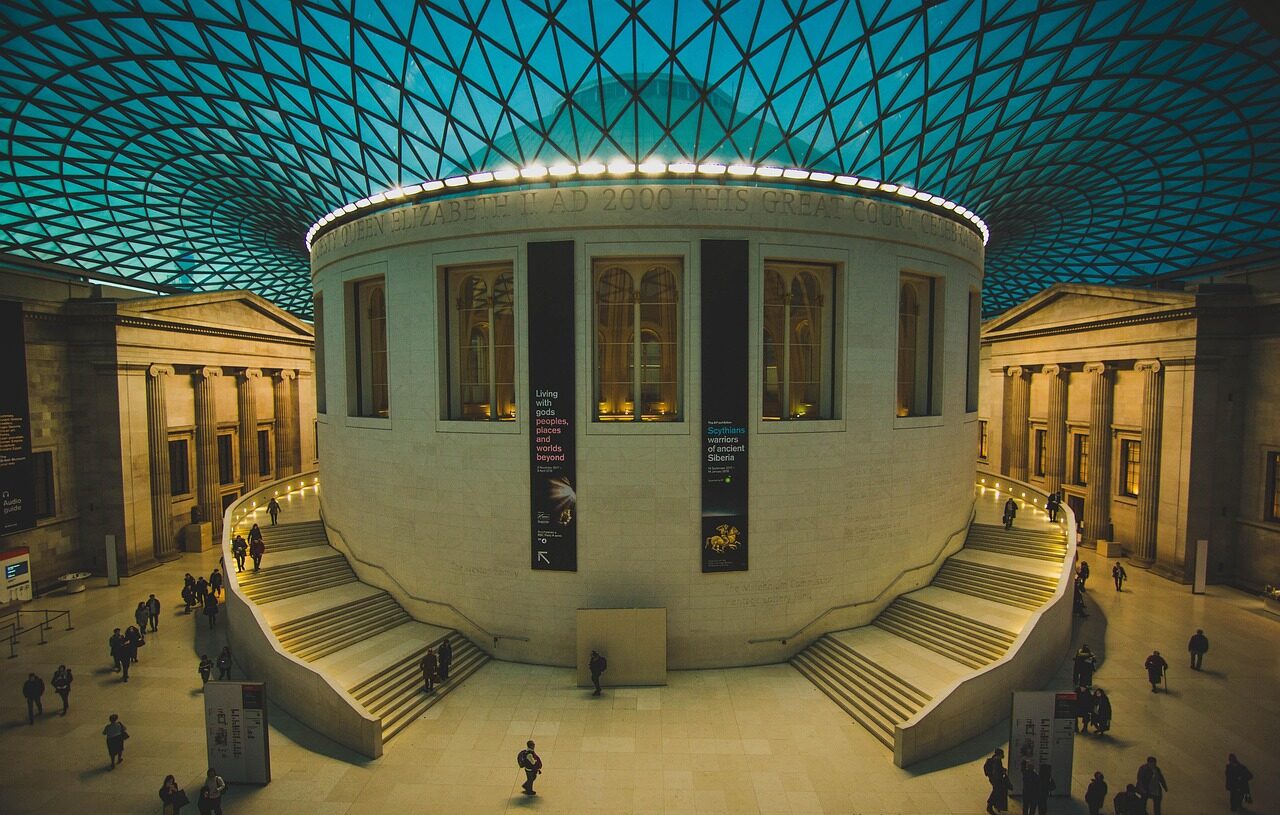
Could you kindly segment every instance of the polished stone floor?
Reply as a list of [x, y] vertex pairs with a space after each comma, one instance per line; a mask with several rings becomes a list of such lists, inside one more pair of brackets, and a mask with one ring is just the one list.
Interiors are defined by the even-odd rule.
[[[986, 790], [980, 763], [1007, 738], [1007, 723], [924, 765], [900, 771], [886, 751], [789, 666], [672, 673], [667, 687], [613, 690], [596, 700], [576, 687], [570, 669], [491, 663], [393, 742], [381, 760], [369, 762], [315, 734], [276, 708], [271, 710], [273, 782], [264, 787], [234, 786], [227, 795], [225, 812], [323, 815], [530, 812], [557, 813], [982, 813]], [[208, 630], [203, 618], [184, 616], [177, 600], [183, 572], [210, 571], [215, 554], [190, 555], [110, 588], [98, 577], [82, 595], [46, 595], [28, 607], [72, 610], [73, 632], [56, 625], [42, 647], [34, 633], [22, 638], [16, 658], [0, 660], [0, 813], [158, 813], [157, 790], [165, 774], [174, 773], [194, 798], [206, 766], [198, 654], [218, 652], [224, 632]], [[1081, 798], [1086, 780], [1099, 768], [1113, 785], [1130, 781], [1147, 754], [1157, 755], [1170, 787], [1164, 811], [1170, 814], [1227, 812], [1222, 769], [1231, 750], [1255, 773], [1255, 812], [1280, 812], [1280, 755], [1273, 736], [1280, 731], [1280, 620], [1261, 613], [1258, 599], [1218, 586], [1201, 596], [1132, 567], [1124, 593], [1111, 590], [1110, 563], [1085, 552], [1094, 572], [1089, 591], [1090, 616], [1076, 631], [1102, 658], [1096, 681], [1109, 691], [1115, 708], [1114, 729], [1104, 738], [1078, 737], [1071, 800], [1054, 799], [1053, 813], [1085, 813]], [[131, 623], [133, 607], [153, 592], [165, 603], [159, 633], [150, 636], [128, 685], [111, 672], [106, 643], [112, 627]], [[70, 714], [63, 718], [52, 690], [45, 695], [45, 714], [28, 727], [20, 687], [29, 670], [49, 680], [59, 662], [75, 670]], [[522, 796], [515, 754], [527, 738], [534, 738], [546, 765], [535, 799]], [[119, 714], [131, 733], [124, 764], [110, 772], [101, 731], [112, 711]], [[1170, 657], [1169, 694], [1150, 694], [1141, 662], [1154, 647]], [[1191, 672], [1184, 661], [1187, 637], [1200, 626], [1212, 641], [1203, 672]], [[1071, 670], [1065, 654], [1056, 685], [1067, 686]]]

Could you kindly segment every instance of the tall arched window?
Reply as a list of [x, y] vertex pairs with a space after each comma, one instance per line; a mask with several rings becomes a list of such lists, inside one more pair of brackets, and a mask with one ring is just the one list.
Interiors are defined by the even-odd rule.
[[670, 421], [679, 419], [680, 403], [679, 289], [681, 265], [678, 259], [609, 259], [595, 261], [593, 268], [594, 309], [596, 343], [595, 354], [597, 421]]
[[389, 369], [387, 331], [387, 310], [384, 278], [376, 278], [352, 283], [353, 300], [355, 305], [355, 384], [354, 415], [370, 417], [389, 417]]
[[936, 302], [940, 283], [933, 278], [916, 275], [904, 274], [900, 277], [898, 322], [896, 415], [900, 417], [930, 415], [936, 412], [937, 398], [935, 384], [935, 338]]
[[450, 296], [450, 309], [446, 314], [449, 355], [449, 418], [465, 420], [514, 420], [516, 416], [513, 277], [510, 265], [448, 269], [445, 282]]
[[835, 270], [833, 266], [796, 263], [766, 262], [764, 275], [763, 380], [762, 416], [766, 419], [783, 420], [831, 418], [834, 414], [834, 324], [833, 315]]

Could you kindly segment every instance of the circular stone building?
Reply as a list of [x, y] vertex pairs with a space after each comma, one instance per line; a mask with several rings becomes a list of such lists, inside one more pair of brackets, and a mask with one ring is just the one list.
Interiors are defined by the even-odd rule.
[[782, 660], [819, 633], [869, 621], [869, 607], [922, 584], [903, 572], [930, 563], [970, 519], [976, 446], [977, 340], [984, 229], [972, 214], [926, 193], [819, 173], [730, 165], [562, 166], [472, 175], [366, 199], [313, 230], [314, 278], [324, 516], [334, 542], [350, 551], [361, 574], [401, 595], [422, 619], [462, 629], [504, 659], [574, 665], [579, 608], [665, 608], [667, 662], [673, 669], [740, 665]]

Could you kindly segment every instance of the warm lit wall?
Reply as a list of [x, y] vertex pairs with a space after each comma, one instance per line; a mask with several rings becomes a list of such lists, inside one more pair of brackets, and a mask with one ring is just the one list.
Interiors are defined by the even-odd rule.
[[[320, 238], [313, 253], [314, 282], [324, 299], [328, 414], [320, 418], [325, 517], [361, 560], [384, 567], [416, 596], [451, 603], [491, 633], [528, 637], [528, 641], [499, 640], [499, 657], [572, 666], [578, 607], [667, 607], [670, 665], [675, 668], [770, 662], [784, 657], [802, 643], [749, 645], [750, 638], [787, 635], [835, 605], [873, 598], [905, 569], [932, 561], [949, 536], [966, 523], [971, 507], [976, 413], [964, 413], [968, 290], [980, 284], [982, 248], [976, 236], [959, 242], [922, 222], [918, 211], [880, 202], [876, 224], [854, 218], [851, 197], [793, 193], [791, 213], [784, 210], [777, 189], [672, 186], [672, 205], [664, 210], [608, 210], [620, 187], [515, 191], [380, 213]], [[701, 573], [699, 241], [706, 238], [750, 240], [750, 362], [750, 571], [725, 574]], [[579, 565], [577, 573], [531, 572], [525, 247], [528, 240], [575, 240], [577, 362]], [[640, 426], [592, 423], [592, 345], [589, 329], [592, 256], [677, 255], [684, 259], [682, 352], [684, 421]], [[836, 420], [785, 423], [761, 421], [761, 274], [765, 257], [835, 262], [840, 269]], [[437, 275], [444, 266], [505, 259], [515, 262], [518, 422], [494, 424], [443, 420]], [[898, 279], [904, 270], [944, 279], [941, 416], [901, 419], [894, 417]], [[348, 417], [345, 287], [350, 280], [386, 276], [391, 391], [389, 419]]]

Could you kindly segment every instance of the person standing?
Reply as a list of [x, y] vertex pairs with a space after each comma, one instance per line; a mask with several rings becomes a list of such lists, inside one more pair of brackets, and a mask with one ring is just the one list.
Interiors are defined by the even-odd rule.
[[36, 712], [43, 714], [42, 697], [45, 687], [43, 680], [32, 672], [24, 683], [22, 689], [27, 705], [29, 720], [29, 725], [33, 725]]
[[990, 815], [995, 815], [1008, 809], [1008, 794], [1009, 784], [1008, 775], [1003, 765], [1003, 749], [996, 749], [984, 764], [983, 771], [992, 789], [986, 803], [986, 812]]
[[209, 594], [209, 585], [207, 580], [202, 576], [195, 581], [195, 594], [197, 605], [204, 606]]
[[1113, 565], [1112, 571], [1112, 575], [1115, 586], [1115, 590], [1118, 592], [1122, 591], [1122, 585], [1127, 579], [1127, 573], [1122, 565], [1118, 562]]
[[230, 646], [224, 646], [221, 651], [217, 659], [218, 676], [218, 680], [231, 680], [231, 674], [232, 658]]
[[202, 680], [202, 685], [206, 684], [210, 679], [213, 668], [213, 662], [206, 654], [202, 654], [198, 667], [198, 671]]
[[1078, 731], [1083, 734], [1087, 733], [1092, 716], [1093, 702], [1093, 697], [1089, 690], [1082, 686], [1076, 686], [1075, 695], [1074, 715], [1079, 721]]
[[1225, 770], [1226, 789], [1229, 793], [1229, 805], [1232, 812], [1239, 811], [1245, 802], [1251, 802], [1251, 795], [1250, 782], [1253, 776], [1246, 766], [1239, 762], [1235, 754], [1229, 754], [1228, 761]]
[[594, 688], [593, 696], [600, 696], [602, 692], [600, 680], [601, 676], [607, 669], [607, 660], [595, 650], [592, 650], [588, 665]]
[[159, 601], [154, 594], [150, 594], [146, 604], [148, 615], [148, 620], [151, 625], [151, 629], [154, 634], [158, 629], [158, 621], [160, 616], [161, 606]]
[[441, 682], [447, 681], [452, 660], [453, 651], [450, 639], [447, 636], [441, 643], [438, 655], [438, 675]]
[[1164, 677], [1168, 667], [1168, 663], [1161, 657], [1160, 653], [1157, 649], [1146, 660], [1144, 664], [1148, 674], [1148, 680], [1151, 685], [1151, 690], [1153, 693], [1157, 692], [1158, 686]]
[[215, 627], [216, 620], [219, 609], [218, 599], [210, 594], [205, 600], [204, 607], [204, 613], [207, 618], [211, 629]]
[[215, 768], [209, 768], [205, 782], [201, 789], [201, 797], [200, 808], [203, 813], [207, 812], [211, 815], [223, 815], [221, 805], [221, 799], [226, 787], [226, 781], [216, 772]]
[[1145, 815], [1145, 807], [1140, 796], [1137, 792], [1135, 785], [1130, 784], [1115, 796], [1113, 803], [1115, 815]]
[[163, 802], [163, 815], [179, 815], [183, 806], [190, 802], [185, 792], [177, 784], [174, 775], [167, 775], [159, 792], [159, 797]]
[[194, 578], [184, 583], [181, 593], [181, 597], [184, 603], [184, 614], [190, 614], [196, 601], [195, 594], [195, 587]]
[[1050, 796], [1056, 789], [1056, 782], [1052, 775], [1052, 766], [1047, 763], [1041, 763], [1039, 767], [1038, 779], [1039, 787], [1039, 795], [1037, 806], [1038, 815], [1048, 815], [1048, 805]]
[[250, 529], [249, 538], [249, 553], [254, 563], [253, 572], [259, 572], [261, 560], [265, 552], [265, 546], [259, 526], [255, 523]]
[[1089, 784], [1084, 797], [1088, 810], [1089, 815], [1101, 815], [1102, 808], [1105, 804], [1108, 788], [1102, 772], [1098, 771], [1094, 773], [1093, 777]]
[[420, 662], [420, 664], [426, 693], [434, 693], [434, 684], [438, 674], [439, 664], [438, 659], [433, 648], [429, 647]]
[[1161, 815], [1162, 798], [1168, 787], [1164, 777], [1157, 765], [1157, 759], [1153, 756], [1148, 756], [1145, 764], [1141, 765], [1138, 770], [1135, 787], [1145, 810], [1145, 802], [1149, 800], [1153, 802], [1152, 815]]
[[1039, 776], [1031, 762], [1024, 759], [1021, 766], [1022, 786], [1022, 801], [1023, 815], [1037, 815], [1039, 811], [1039, 803], [1041, 798], [1040, 781]]
[[139, 660], [138, 656], [140, 648], [145, 645], [145, 640], [137, 626], [131, 626], [126, 629], [125, 635], [126, 647], [126, 655], [128, 660], [133, 663], [137, 663]]
[[1112, 708], [1109, 698], [1102, 688], [1094, 688], [1091, 715], [1092, 722], [1096, 735], [1101, 735], [1111, 728]]
[[1090, 575], [1090, 568], [1088, 562], [1081, 560], [1077, 569], [1077, 579], [1082, 592], [1086, 590], [1086, 584], [1087, 580]]
[[1012, 529], [1017, 512], [1017, 505], [1014, 499], [1010, 496], [1004, 505], [1003, 512], [1003, 523], [1006, 530]]
[[59, 665], [51, 680], [52, 686], [61, 699], [62, 703], [62, 707], [61, 716], [65, 716], [69, 708], [69, 696], [73, 679], [72, 671], [64, 665]]
[[146, 601], [142, 601], [138, 603], [134, 613], [135, 619], [135, 624], [140, 631], [145, 631], [149, 620], [149, 612], [147, 608]]
[[[110, 654], [113, 660], [113, 672], [119, 672], [122, 670], [122, 663], [124, 663], [125, 647], [125, 640], [119, 628], [115, 628], [108, 642], [109, 646]], [[127, 664], [125, 664], [123, 669], [127, 678]]]
[[1090, 687], [1092, 683], [1092, 678], [1097, 666], [1096, 656], [1092, 652], [1089, 645], [1085, 642], [1073, 658], [1073, 684], [1077, 686]]
[[1197, 629], [1195, 634], [1192, 635], [1188, 643], [1188, 650], [1190, 654], [1191, 669], [1196, 670], [1201, 670], [1203, 658], [1209, 649], [1209, 642], [1202, 629]]
[[248, 550], [248, 546], [243, 536], [237, 533], [233, 539], [232, 545], [231, 549], [237, 566], [237, 572], [244, 572], [245, 560]]
[[281, 506], [276, 498], [272, 497], [266, 507], [271, 519], [271, 525], [274, 526], [278, 524], [278, 516], [281, 510]]
[[117, 714], [113, 713], [109, 717], [109, 722], [104, 728], [102, 732], [106, 740], [106, 745], [111, 763], [110, 769], [114, 769], [117, 763], [123, 763], [124, 741], [129, 737], [124, 724], [120, 722]]
[[216, 597], [222, 596], [224, 579], [219, 569], [215, 567], [209, 578], [210, 593]]
[[521, 787], [526, 795], [537, 795], [533, 788], [535, 780], [542, 770], [542, 761], [535, 750], [535, 744], [534, 740], [528, 740], [525, 750], [520, 751], [517, 757], [518, 765], [525, 771], [526, 781]]
[[1049, 495], [1046, 501], [1046, 508], [1050, 522], [1056, 522], [1056, 516], [1060, 506], [1060, 500], [1058, 492], [1054, 492]]

